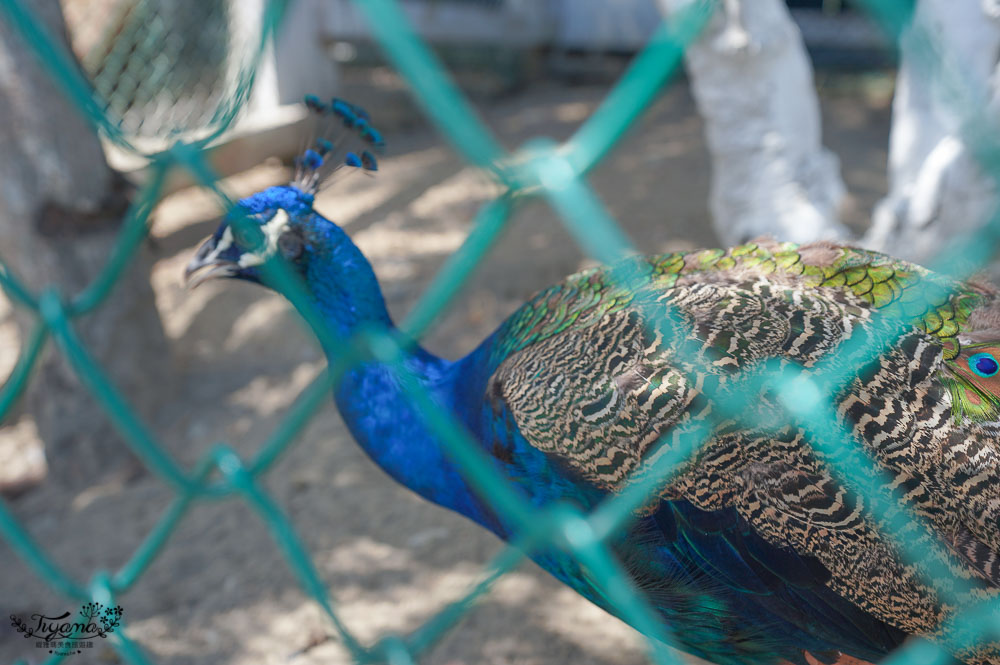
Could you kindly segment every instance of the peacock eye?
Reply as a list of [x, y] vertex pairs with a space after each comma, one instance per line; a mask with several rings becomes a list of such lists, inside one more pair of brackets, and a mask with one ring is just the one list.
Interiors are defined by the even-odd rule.
[[972, 372], [981, 377], [988, 378], [997, 374], [1000, 369], [1000, 364], [992, 354], [984, 352], [980, 352], [970, 357], [968, 363]]
[[259, 232], [255, 234], [246, 224], [230, 224], [233, 238], [240, 247], [247, 249], [251, 249], [258, 245], [260, 241], [260, 236]]
[[304, 249], [304, 245], [302, 237], [297, 233], [293, 231], [286, 231], [279, 236], [277, 243], [278, 248], [284, 258], [288, 260], [295, 260], [300, 257]]

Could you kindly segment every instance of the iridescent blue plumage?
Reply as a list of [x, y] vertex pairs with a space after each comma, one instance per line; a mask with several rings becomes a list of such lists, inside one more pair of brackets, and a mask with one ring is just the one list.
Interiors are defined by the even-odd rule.
[[[456, 361], [439, 358], [413, 344], [403, 361], [437, 405], [464, 426], [496, 467], [529, 503], [541, 509], [564, 501], [590, 512], [617, 490], [627, 453], [615, 450], [612, 429], [634, 432], [635, 447], [662, 434], [611, 404], [626, 397], [641, 402], [664, 423], [682, 424], [707, 402], [662, 369], [678, 361], [648, 337], [629, 302], [647, 290], [655, 296], [670, 292], [678, 298], [710, 297], [677, 281], [679, 271], [695, 271], [693, 259], [650, 257], [653, 277], [627, 294], [607, 285], [600, 270], [579, 275], [536, 296], [469, 355]], [[685, 650], [718, 663], [832, 661], [838, 652], [874, 662], [900, 644], [908, 634], [906, 618], [885, 617], [838, 586], [834, 572], [822, 557], [822, 534], [812, 550], [752, 523], [754, 510], [733, 495], [710, 510], [697, 492], [717, 491], [713, 476], [684, 478], [692, 489], [671, 489], [650, 501], [610, 543], [628, 571]], [[479, 500], [388, 367], [374, 360], [348, 370], [336, 391], [335, 400], [348, 427], [365, 452], [394, 479], [429, 500], [456, 511], [508, 540], [517, 536], [503, 514]], [[331, 330], [346, 339], [372, 325], [395, 330], [371, 265], [343, 231], [313, 209], [314, 179], [296, 177], [312, 186], [273, 187], [239, 202], [244, 211], [262, 225], [273, 244], [263, 251], [280, 252], [299, 273], [313, 302]], [[773, 506], [796, 498], [819, 505], [825, 481], [797, 459], [798, 434], [790, 429], [770, 431], [764, 444], [732, 426], [715, 433], [718, 441], [736, 441], [716, 454], [735, 455], [765, 444], [790, 455], [748, 465], [744, 478], [748, 492], [780, 489]], [[224, 265], [224, 275], [262, 283], [259, 260], [226, 236], [226, 223], [199, 252], [193, 270]], [[544, 569], [601, 607], [616, 611], [574, 558], [558, 550], [543, 550], [531, 555]], [[311, 107], [331, 113], [364, 141], [382, 143], [364, 111], [339, 99], [327, 105], [313, 99]], [[315, 159], [330, 161], [337, 140], [307, 151], [300, 162], [305, 171], [319, 169]], [[378, 166], [370, 152], [347, 152], [342, 163], [372, 171]], [[563, 424], [578, 435], [552, 449], [538, 432], [558, 431]], [[791, 314], [793, 330], [813, 334], [795, 349], [822, 345], [816, 321], [796, 328]], [[824, 515], [852, 512], [852, 497], [821, 507]], [[973, 356], [971, 370], [996, 373], [996, 364]], [[603, 455], [604, 462], [594, 472], [587, 460]], [[710, 344], [706, 347], [716, 361], [727, 356]], [[720, 327], [731, 347], [737, 332]], [[708, 328], [698, 333], [709, 340], [718, 331]], [[711, 289], [725, 281], [716, 273]], [[848, 315], [836, 309], [835, 323]], [[554, 413], [566, 422], [544, 420]], [[731, 288], [750, 289], [741, 282]]]

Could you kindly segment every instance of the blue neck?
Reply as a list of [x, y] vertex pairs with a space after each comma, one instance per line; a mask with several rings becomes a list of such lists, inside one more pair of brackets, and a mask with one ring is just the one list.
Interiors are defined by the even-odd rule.
[[393, 324], [375, 275], [366, 258], [341, 229], [332, 223], [328, 222], [321, 227], [322, 231], [319, 238], [323, 245], [322, 250], [314, 253], [305, 267], [305, 278], [315, 303], [329, 326], [342, 337], [349, 338], [364, 326], [392, 328]]
[[[370, 362], [354, 368], [346, 373], [335, 395], [340, 412], [356, 440], [377, 465], [397, 481], [428, 500], [456, 511], [488, 527], [491, 521], [455, 466], [448, 458], [439, 440], [430, 429], [390, 369], [378, 362]], [[418, 352], [408, 356], [403, 362], [441, 410], [452, 413], [452, 363]]]
[[[335, 394], [339, 409], [354, 437], [369, 456], [395, 480], [429, 500], [483, 523], [489, 520], [455, 467], [446, 457], [437, 438], [431, 431], [390, 369], [381, 363], [370, 361], [353, 368], [345, 374]], [[342, 234], [327, 246], [333, 248], [307, 267], [305, 276], [316, 305], [331, 328], [346, 339], [365, 327], [385, 327], [395, 331], [376, 278], [367, 260], [339, 228], [331, 224], [329, 234]], [[458, 373], [456, 363], [441, 359], [415, 346], [405, 353], [403, 363], [440, 408], [455, 414], [453, 383]], [[332, 362], [336, 350], [327, 350]]]

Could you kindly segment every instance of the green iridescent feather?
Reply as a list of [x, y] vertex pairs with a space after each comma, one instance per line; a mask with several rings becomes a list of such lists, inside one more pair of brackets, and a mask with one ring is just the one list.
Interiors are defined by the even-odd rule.
[[[757, 243], [747, 243], [727, 250], [710, 249], [687, 253], [673, 253], [633, 259], [632, 276], [616, 280], [608, 268], [596, 268], [580, 272], [537, 295], [504, 324], [500, 344], [494, 350], [494, 364], [499, 364], [508, 355], [573, 327], [585, 328], [631, 303], [636, 293], [635, 280], [643, 280], [650, 289], [670, 289], [681, 276], [712, 271], [752, 270], [762, 274], [781, 273], [803, 277], [810, 286], [846, 289], [871, 306], [914, 326], [936, 339], [941, 347], [944, 360], [951, 365], [963, 349], [958, 337], [972, 310], [983, 301], [983, 293], [975, 287], [932, 273], [924, 268], [876, 252], [853, 248], [836, 247], [837, 257], [822, 265], [807, 263], [795, 243], [782, 243], [770, 247]], [[995, 418], [1000, 408], [1000, 398], [983, 392], [952, 371], [946, 378], [953, 397], [955, 419], [967, 417], [976, 422]], [[969, 390], [979, 397], [978, 404], [968, 396]]]
[[[991, 288], [962, 282], [875, 252], [826, 244], [803, 246], [761, 242], [732, 248], [629, 258], [619, 264], [581, 272], [535, 296], [503, 324], [489, 344], [487, 421], [501, 412], [533, 448], [557, 460], [588, 485], [612, 493], [647, 475], [656, 460], [678, 448], [690, 432], [703, 442], [636, 512], [639, 517], [662, 514], [662, 501], [686, 501], [705, 512], [733, 509], [768, 543], [814, 557], [833, 575], [827, 587], [871, 615], [910, 633], [930, 634], [950, 612], [912, 570], [905, 567], [878, 521], [830, 468], [804, 428], [793, 423], [768, 389], [751, 388], [744, 379], [765, 368], [785, 366], [823, 382], [823, 367], [837, 367], [842, 383], [828, 394], [832, 407], [879, 473], [902, 486], [912, 510], [929, 516], [951, 554], [943, 563], [960, 576], [1000, 588], [1000, 492], [995, 484], [967, 482], [991, 459], [999, 399], [988, 379], [970, 378], [970, 353], [997, 343], [979, 312], [1000, 317], [1000, 300]], [[739, 418], [715, 408], [728, 390], [746, 404]], [[706, 561], [725, 554], [716, 541], [690, 543]], [[657, 327], [664, 318], [679, 321], [680, 338]], [[856, 337], [865, 350], [849, 350], [845, 341]]]

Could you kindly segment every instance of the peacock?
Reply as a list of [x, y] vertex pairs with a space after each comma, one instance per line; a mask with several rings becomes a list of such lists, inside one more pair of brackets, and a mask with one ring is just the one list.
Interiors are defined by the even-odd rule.
[[[629, 257], [613, 265], [584, 270], [534, 295], [473, 351], [458, 360], [441, 359], [413, 343], [405, 346], [402, 363], [436, 405], [464, 426], [496, 469], [538, 511], [562, 501], [589, 512], [698, 430], [705, 436], [609, 544], [636, 584], [684, 650], [715, 663], [852, 663], [877, 661], [914, 635], [952, 644], [946, 621], [966, 605], [996, 597], [1000, 579], [1000, 292], [985, 284], [956, 280], [876, 252], [824, 242], [800, 246], [764, 239], [732, 248]], [[343, 100], [309, 98], [307, 105], [343, 132], [340, 138], [321, 137], [299, 156], [293, 181], [239, 200], [237, 213], [260, 225], [262, 241], [251, 244], [228, 217], [200, 247], [187, 269], [189, 285], [224, 276], [274, 287], [261, 265], [279, 254], [302, 280], [310, 301], [328, 328], [345, 339], [372, 327], [396, 331], [370, 264], [343, 230], [313, 209], [314, 195], [329, 173], [377, 171], [382, 139], [364, 110]], [[518, 536], [507, 515], [484, 502], [453, 462], [390, 366], [370, 358], [345, 371], [333, 397], [345, 422], [365, 453], [394, 479], [426, 499], [468, 517], [505, 540]], [[954, 591], [963, 602], [944, 599], [919, 564], [909, 563], [856, 486], [833, 470], [827, 449], [781, 405], [782, 393], [764, 380], [765, 371], [794, 371], [818, 384], [833, 374], [826, 398], [840, 425], [856, 440], [868, 463], [860, 476], [884, 482], [925, 527], [909, 537], [939, 549], [941, 564], [964, 585]], [[574, 557], [549, 549], [531, 554], [545, 571], [612, 614], [616, 609]], [[957, 659], [970, 663], [1000, 663], [1000, 646], [948, 646]], [[734, 396], [743, 398], [744, 414], [722, 408]]]

